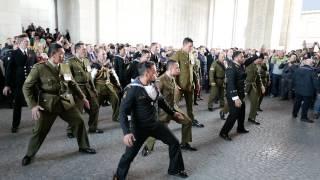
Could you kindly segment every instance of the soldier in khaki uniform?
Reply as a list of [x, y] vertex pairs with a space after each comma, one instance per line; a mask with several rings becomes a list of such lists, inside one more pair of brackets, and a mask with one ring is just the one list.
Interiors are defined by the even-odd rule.
[[120, 103], [119, 99], [118, 94], [121, 90], [120, 82], [119, 81], [118, 77], [113, 69], [107, 67], [106, 55], [107, 55], [104, 49], [99, 49], [97, 54], [98, 62], [92, 64], [92, 76], [94, 80], [95, 86], [98, 93], [99, 104], [101, 105], [104, 101], [108, 100], [112, 103], [111, 104], [113, 111], [112, 120], [114, 121], [118, 121], [119, 109]]
[[213, 102], [215, 97], [218, 96], [220, 104], [220, 108], [223, 108], [224, 106], [224, 98], [225, 78], [225, 68], [224, 63], [225, 55], [222, 51], [219, 55], [218, 60], [213, 63], [212, 64], [210, 68], [209, 74], [209, 78], [211, 87], [211, 90], [210, 95], [208, 101], [208, 109], [209, 111], [213, 111]]
[[[33, 131], [33, 134], [28, 146], [28, 150], [26, 155], [21, 162], [23, 166], [30, 164], [32, 159], [39, 149], [55, 120], [57, 116], [68, 122], [71, 126], [73, 130], [74, 136], [76, 136], [80, 152], [92, 154], [96, 153], [95, 150], [90, 148], [89, 142], [83, 120], [79, 111], [74, 102], [74, 98], [78, 98], [84, 105], [89, 107], [89, 103], [76, 83], [74, 82], [68, 65], [64, 64], [60, 64], [63, 60], [64, 51], [62, 46], [57, 44], [50, 44], [50, 60], [46, 62], [36, 64], [31, 71], [23, 86], [23, 93], [28, 105], [32, 110], [32, 118], [36, 121], [36, 125]], [[38, 87], [39, 91], [36, 98], [34, 90]]]
[[[261, 79], [261, 82], [263, 86], [264, 86], [266, 90], [270, 83], [270, 78], [267, 65], [266, 62], [262, 62], [261, 65], [258, 66], [258, 71], [260, 75]], [[262, 94], [262, 89], [260, 88], [259, 90], [260, 94], [258, 107], [258, 111], [262, 111], [261, 106], [262, 101], [264, 97], [264, 94]]]
[[[75, 57], [69, 59], [69, 64], [71, 71], [72, 74], [75, 80], [80, 87], [83, 93], [84, 93], [90, 104], [90, 108], [85, 108], [85, 110], [89, 115], [89, 122], [88, 120], [89, 128], [89, 133], [103, 133], [103, 130], [97, 128], [99, 112], [99, 104], [97, 96], [98, 94], [95, 88], [93, 81], [92, 82], [91, 71], [92, 71], [90, 62], [89, 61], [86, 57], [86, 49], [84, 44], [80, 42], [75, 45]], [[82, 111], [83, 113], [83, 104], [79, 101], [76, 102], [76, 103], [81, 113]], [[68, 137], [72, 139], [72, 133], [69, 125], [67, 132]]]
[[[176, 96], [175, 96], [177, 89], [175, 80], [175, 76], [179, 75], [180, 72], [179, 65], [176, 61], [169, 60], [167, 63], [166, 67], [167, 71], [162, 75], [158, 78], [159, 82], [159, 90], [170, 107], [172, 107], [183, 115], [184, 118], [178, 121], [161, 109], [159, 109], [159, 120], [167, 125], [168, 125], [171, 120], [176, 120], [177, 123], [182, 124], [182, 131], [181, 149], [183, 149], [191, 151], [195, 151], [198, 150], [194, 148], [188, 143], [192, 141], [192, 120], [184, 113], [179, 108], [175, 102], [176, 102]], [[142, 155], [145, 156], [149, 155], [153, 150], [156, 138], [150, 137], [146, 140], [146, 144], [142, 152]]]
[[182, 49], [176, 52], [170, 59], [178, 62], [180, 69], [181, 73], [180, 74], [177, 78], [177, 83], [181, 96], [183, 93], [186, 103], [188, 116], [192, 119], [192, 125], [198, 127], [204, 127], [204, 125], [200, 123], [195, 119], [193, 111], [194, 95], [195, 84], [196, 85], [198, 85], [197, 79], [194, 71], [192, 61], [191, 63], [190, 53], [192, 49], [193, 45], [193, 41], [189, 38], [185, 38], [183, 41], [183, 45]]
[[[200, 83], [201, 71], [201, 63], [199, 59], [198, 58], [198, 51], [194, 50], [192, 52], [192, 57], [191, 57], [194, 62], [194, 71], [196, 76], [197, 82]], [[202, 100], [202, 98], [200, 96], [200, 91], [202, 90], [198, 89], [195, 89], [194, 92], [194, 105], [198, 105], [197, 100]], [[197, 86], [196, 84], [196, 87], [201, 87], [199, 83]]]
[[247, 76], [245, 82], [245, 91], [248, 95], [248, 97], [250, 101], [250, 111], [248, 119], [248, 121], [257, 125], [261, 124], [256, 120], [256, 118], [257, 112], [259, 104], [259, 94], [258, 90], [261, 89], [262, 94], [264, 94], [265, 90], [264, 86], [262, 85], [260, 76], [258, 73], [258, 69], [257, 65], [262, 63], [262, 59], [260, 58], [258, 58], [251, 64], [247, 67], [246, 68], [246, 72]]

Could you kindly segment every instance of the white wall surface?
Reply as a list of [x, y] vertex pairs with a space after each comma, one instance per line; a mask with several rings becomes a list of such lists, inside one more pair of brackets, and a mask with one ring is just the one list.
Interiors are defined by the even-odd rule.
[[52, 34], [54, 31], [55, 26], [54, 7], [54, 0], [20, 0], [20, 5], [21, 9], [20, 11], [21, 17], [21, 21], [22, 25], [26, 28], [32, 22], [37, 26], [41, 26], [44, 28], [50, 27]]
[[[304, 39], [311, 43], [316, 40], [320, 41], [320, 12], [308, 12], [301, 14], [302, 0], [57, 0], [58, 12], [58, 27], [63, 34], [68, 28], [73, 42], [83, 41], [87, 43], [128, 43], [132, 44], [143, 43], [148, 45], [152, 42], [158, 42], [165, 46], [171, 45], [180, 48], [184, 37], [192, 37], [195, 46], [206, 45], [210, 48], [214, 47], [227, 48], [236, 46], [242, 48], [260, 48], [263, 43], [268, 48], [285, 48], [290, 49], [299, 48]], [[44, 27], [50, 27], [52, 31], [56, 26], [54, 12], [54, 0], [0, 0], [0, 42], [3, 43], [5, 39], [21, 33], [22, 26], [26, 26], [31, 22]]]
[[[0, 43], [4, 44], [5, 40], [9, 37], [12, 37], [16, 35], [21, 34], [22, 30], [21, 25], [20, 4], [20, 0], [9, 0], [11, 1], [0, 0], [0, 26]], [[2, 4], [6, 3], [5, 4], [5, 5]]]

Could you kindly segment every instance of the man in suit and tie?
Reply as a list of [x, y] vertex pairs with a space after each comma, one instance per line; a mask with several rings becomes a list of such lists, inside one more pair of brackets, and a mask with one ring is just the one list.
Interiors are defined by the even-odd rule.
[[22, 86], [32, 67], [36, 62], [36, 58], [35, 53], [31, 50], [27, 48], [30, 42], [28, 37], [25, 33], [17, 37], [18, 48], [12, 52], [11, 58], [8, 62], [6, 69], [5, 82], [5, 86], [3, 90], [3, 95], [7, 96], [12, 93], [14, 96], [13, 115], [12, 130], [11, 128], [12, 133], [16, 133], [18, 129], [21, 119], [21, 113], [22, 107], [25, 103], [24, 98], [22, 91]]

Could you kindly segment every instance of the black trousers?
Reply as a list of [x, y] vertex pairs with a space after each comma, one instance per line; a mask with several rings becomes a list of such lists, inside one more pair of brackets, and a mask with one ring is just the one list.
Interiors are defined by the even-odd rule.
[[[312, 98], [312, 96], [304, 96], [297, 94], [296, 93], [295, 100], [293, 110], [293, 115], [297, 115], [300, 109], [302, 103], [302, 105], [301, 119], [306, 119], [308, 118], [307, 114], [308, 116], [308, 109], [309, 109]], [[302, 100], [303, 101], [303, 105], [302, 102]]]
[[245, 109], [245, 104], [244, 100], [242, 100], [242, 104], [240, 108], [236, 107], [234, 101], [230, 99], [228, 99], [229, 113], [229, 114], [225, 122], [225, 123], [220, 132], [222, 134], [228, 134], [233, 127], [235, 123], [236, 120], [238, 120], [238, 125], [237, 130], [244, 130]]
[[126, 147], [125, 153], [122, 156], [118, 165], [117, 171], [116, 173], [117, 177], [121, 180], [125, 180], [131, 163], [139, 151], [141, 147], [145, 141], [149, 136], [153, 137], [161, 141], [169, 146], [169, 153], [170, 161], [168, 171], [170, 173], [176, 173], [184, 170], [184, 164], [180, 147], [179, 142], [170, 130], [163, 123], [157, 122], [150, 128], [136, 128], [134, 135], [136, 140], [131, 147]]
[[18, 87], [14, 92], [14, 96], [13, 111], [13, 115], [12, 128], [18, 128], [20, 124], [21, 120], [21, 115], [22, 107], [23, 107], [25, 103], [24, 96], [22, 92], [22, 87], [18, 89]]

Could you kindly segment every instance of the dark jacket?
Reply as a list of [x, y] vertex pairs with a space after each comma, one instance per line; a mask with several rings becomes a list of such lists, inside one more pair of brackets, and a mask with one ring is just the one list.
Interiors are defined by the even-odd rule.
[[131, 82], [131, 79], [134, 79], [139, 76], [138, 68], [139, 62], [139, 61], [140, 60], [136, 59], [132, 61], [131, 61], [128, 68], [127, 73], [128, 82]]
[[[298, 65], [294, 64], [293, 63], [290, 67], [288, 63], [285, 63], [283, 66], [282, 80], [283, 79], [292, 79], [294, 73], [298, 67]], [[281, 66], [280, 68], [281, 64], [279, 67], [281, 70]]]
[[245, 96], [245, 84], [246, 76], [245, 67], [249, 66], [252, 63], [259, 57], [255, 55], [246, 60], [243, 65], [239, 65], [232, 61], [229, 61], [228, 67], [226, 70], [226, 76], [227, 80], [226, 87], [226, 96], [229, 102], [230, 101], [233, 100], [231, 99], [238, 96], [241, 100], [243, 100]]
[[6, 69], [5, 81], [5, 85], [18, 90], [22, 91], [22, 87], [25, 80], [32, 68], [32, 67], [36, 62], [36, 57], [35, 53], [31, 50], [27, 49], [27, 55], [26, 55], [19, 49], [15, 49], [12, 53], [10, 60], [8, 62]]
[[127, 65], [127, 64], [124, 63], [124, 59], [118, 55], [116, 55], [114, 59], [114, 68], [116, 72], [117, 76], [118, 75], [120, 83], [121, 83], [122, 88], [123, 88], [129, 83], [127, 79], [126, 69]]
[[303, 66], [298, 68], [295, 72], [293, 76], [293, 88], [294, 88], [296, 93], [302, 96], [313, 96], [318, 88], [318, 84], [316, 76], [316, 74], [313, 68], [307, 65], [305, 65]]
[[[148, 95], [146, 91], [138, 78], [136, 78], [133, 83], [129, 84], [126, 88], [123, 97], [121, 101], [119, 118], [122, 129], [125, 135], [131, 133], [136, 129], [139, 128], [139, 129], [144, 128], [148, 129], [153, 128], [155, 124], [160, 122], [157, 119], [157, 113], [158, 113], [157, 109], [156, 104], [166, 112], [170, 115], [174, 114], [175, 110], [171, 108], [161, 95], [158, 93], [156, 100], [152, 100]], [[128, 116], [131, 115], [132, 119], [131, 118], [132, 123], [129, 123]], [[133, 128], [130, 128], [130, 124], [131, 124]]]

